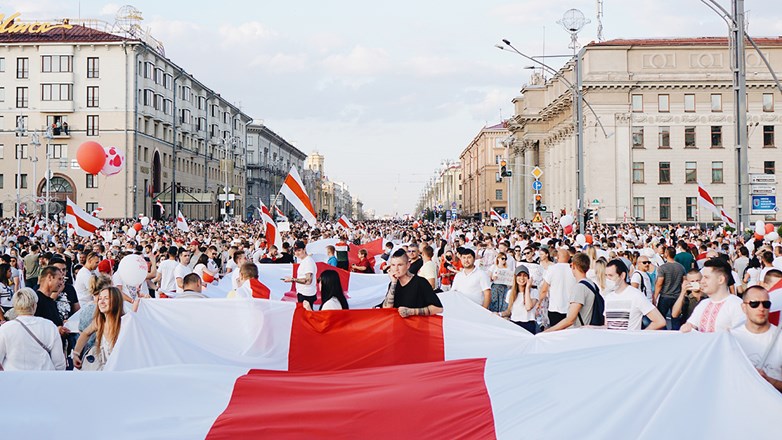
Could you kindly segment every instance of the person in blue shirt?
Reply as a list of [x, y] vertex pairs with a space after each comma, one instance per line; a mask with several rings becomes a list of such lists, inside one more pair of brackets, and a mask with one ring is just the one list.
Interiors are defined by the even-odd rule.
[[330, 266], [337, 267], [338, 261], [336, 255], [336, 249], [334, 246], [328, 245], [330, 246], [326, 246], [326, 250], [328, 258], [327, 262]]

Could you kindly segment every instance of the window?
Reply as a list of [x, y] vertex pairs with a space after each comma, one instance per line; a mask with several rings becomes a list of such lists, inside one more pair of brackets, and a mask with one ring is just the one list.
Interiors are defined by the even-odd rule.
[[660, 197], [659, 200], [659, 221], [671, 221], [670, 202], [670, 197]]
[[640, 221], [644, 220], [645, 216], [645, 199], [642, 197], [633, 197], [633, 215], [636, 221]]
[[47, 153], [49, 158], [54, 159], [67, 159], [68, 155], [68, 146], [65, 144], [53, 144], [49, 146]]
[[99, 78], [99, 57], [87, 57], [87, 78]]
[[[717, 208], [716, 212], [720, 212], [722, 209], [724, 204], [723, 197], [713, 197], [714, 204]], [[712, 220], [716, 221], [720, 221], [722, 217], [721, 216], [720, 214], [716, 213], [712, 213]]]
[[29, 78], [29, 58], [17, 58], [17, 79], [25, 79]]
[[659, 95], [658, 96], [658, 112], [669, 112], [670, 110], [669, 102], [670, 98], [670, 95], [666, 94], [661, 94]]
[[4, 187], [4, 175], [2, 174], [0, 174], [0, 189], [3, 189]]
[[695, 95], [693, 94], [685, 94], [684, 97], [684, 111], [687, 112], [695, 112], [696, 108], [695, 99]]
[[42, 84], [41, 87], [42, 92], [41, 97], [41, 101], [69, 101], [73, 99], [72, 94], [72, 84]]
[[0, 58], [0, 73], [6, 72], [5, 71], [5, 58]]
[[72, 56], [68, 55], [44, 55], [42, 58], [42, 73], [63, 72], [72, 72]]
[[29, 96], [27, 87], [17, 87], [16, 92], [16, 108], [27, 108], [29, 104]]
[[0, 144], [0, 159], [4, 159], [4, 144]]
[[5, 100], [5, 89], [4, 87], [0, 87], [0, 102], [4, 102]]
[[663, 184], [664, 183], [671, 183], [670, 168], [670, 162], [659, 162], [659, 183]]
[[686, 161], [685, 164], [685, 183], [697, 183], [697, 162], [691, 161]]
[[764, 174], [775, 174], [775, 161], [764, 161]]
[[99, 115], [87, 115], [87, 125], [86, 136], [98, 136], [99, 132]]
[[99, 206], [98, 202], [87, 202], [85, 206], [87, 212], [90, 213], [96, 210]]
[[498, 200], [502, 200], [503, 195], [503, 191], [502, 189], [499, 189], [495, 190], [495, 199]]
[[639, 126], [632, 126], [632, 148], [644, 148], [644, 128]]
[[26, 144], [17, 144], [16, 147], [16, 152], [15, 159], [27, 159], [28, 157], [28, 145]]
[[660, 126], [658, 133], [658, 148], [670, 148], [670, 126]]
[[762, 100], [763, 110], [765, 112], [773, 112], [774, 110], [774, 99], [773, 94], [769, 93], [764, 93], [763, 96]]
[[644, 183], [644, 162], [633, 162], [633, 183]]
[[150, 62], [146, 62], [144, 65], [144, 70], [143, 74], [144, 78], [148, 78], [146, 79], [152, 78], [154, 70], [154, 64]]
[[697, 197], [686, 197], [686, 221], [696, 221], [697, 211]]
[[89, 174], [90, 173], [86, 174], [86, 188], [98, 188], [98, 182], [97, 175]]
[[499, 165], [502, 160], [503, 160], [503, 156], [501, 155], [495, 155], [495, 164]]
[[712, 183], [724, 183], [723, 166], [723, 161], [712, 161], [712, 173], [711, 171], [712, 179]]
[[775, 126], [772, 125], [768, 126], [763, 126], [763, 144], [764, 148], [775, 148], [775, 141], [774, 137], [775, 131]]
[[711, 111], [714, 112], [721, 112], [722, 110], [722, 95], [720, 94], [712, 94], [711, 97]]
[[[16, 122], [15, 127], [21, 127], [25, 130], [28, 125], [28, 116], [16, 116]], [[16, 136], [19, 136], [18, 132]]]
[[502, 182], [502, 178], [499, 172], [496, 172], [495, 175], [495, 182]]
[[692, 126], [686, 126], [684, 129], [684, 144], [685, 148], [697, 148], [696, 139], [696, 127]]
[[18, 189], [26, 189], [27, 187], [27, 174], [16, 174], [15, 188]]
[[87, 107], [99, 107], [99, 90], [98, 86], [87, 86]]
[[641, 95], [632, 95], [632, 111], [635, 112], [642, 112], [643, 110], [643, 96]]
[[711, 126], [711, 148], [722, 148], [722, 126]]

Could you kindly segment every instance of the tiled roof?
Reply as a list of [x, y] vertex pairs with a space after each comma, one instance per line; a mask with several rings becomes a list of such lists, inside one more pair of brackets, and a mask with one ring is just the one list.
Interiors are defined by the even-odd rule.
[[81, 25], [72, 25], [71, 29], [59, 28], [52, 29], [45, 33], [0, 33], [0, 43], [33, 43], [56, 42], [116, 42], [128, 40], [120, 36], [105, 32]]
[[[728, 41], [727, 37], [695, 37], [693, 38], [662, 38], [640, 39], [617, 39], [600, 42], [592, 42], [587, 45], [591, 47], [610, 46], [665, 46], [669, 47], [682, 46], [728, 46]], [[782, 46], [782, 37], [757, 37], [753, 39], [759, 46]]]
[[492, 126], [485, 127], [486, 130], [503, 130], [507, 128], [506, 122], [504, 121]]

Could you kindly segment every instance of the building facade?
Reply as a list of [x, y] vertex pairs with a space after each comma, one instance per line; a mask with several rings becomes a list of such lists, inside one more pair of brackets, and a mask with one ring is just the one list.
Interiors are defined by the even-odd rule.
[[[3, 216], [14, 216], [16, 209], [16, 186], [21, 200], [40, 200], [46, 193], [46, 163], [51, 168], [50, 193], [53, 206], [63, 209], [66, 196], [88, 211], [101, 206], [103, 218], [135, 217], [139, 213], [160, 218], [155, 200], [164, 203], [166, 218], [180, 209], [186, 217], [204, 219], [220, 217], [221, 203], [217, 196], [228, 191], [238, 213], [242, 212], [246, 172], [245, 163], [246, 127], [251, 118], [165, 56], [163, 46], [135, 27], [119, 32], [106, 32], [112, 26], [95, 20], [79, 22], [72, 20], [33, 26], [17, 17], [12, 26], [0, 34], [0, 152], [0, 200]], [[86, 174], [76, 160], [77, 148], [87, 140], [118, 148], [124, 153], [126, 161], [121, 173], [110, 176]], [[34, 145], [36, 134], [41, 144], [40, 148]]]
[[[357, 210], [356, 199], [350, 192], [348, 185], [344, 183], [330, 180], [325, 171], [325, 156], [314, 150], [306, 159], [302, 176], [307, 191], [319, 219], [324, 220], [333, 220], [345, 215], [349, 218], [356, 220], [363, 218], [363, 212]], [[363, 211], [363, 204], [359, 202], [360, 207]]]
[[460, 162], [446, 162], [437, 172], [436, 176], [426, 185], [423, 191], [416, 210], [417, 214], [427, 209], [450, 213], [452, 215], [460, 216], [463, 210], [462, 199], [462, 175]]
[[[584, 173], [586, 208], [597, 209], [599, 221], [612, 223], [635, 220], [640, 223], [680, 223], [711, 222], [719, 219], [697, 207], [698, 182], [704, 185], [716, 203], [734, 217], [737, 211], [737, 157], [730, 57], [726, 38], [688, 38], [651, 40], [616, 40], [589, 44], [583, 49], [582, 70], [583, 94], [595, 113], [584, 106]], [[573, 59], [553, 77], [544, 82], [539, 76], [522, 89], [522, 95], [514, 99], [516, 113], [509, 124], [514, 140], [511, 150], [511, 162], [525, 170], [538, 164], [544, 172], [541, 178], [543, 202], [550, 211], [576, 210], [577, 200], [576, 143], [571, 89], [567, 82], [575, 83]], [[781, 96], [761, 59], [750, 47], [746, 52], [750, 173], [779, 175], [777, 168], [779, 138], [776, 134], [782, 124]], [[513, 180], [516, 197], [515, 209], [528, 219], [533, 215], [531, 177]], [[776, 71], [782, 70], [782, 38], [756, 39]], [[776, 220], [776, 215], [753, 215], [752, 219]]]
[[247, 188], [246, 192], [248, 200], [246, 214], [247, 218], [260, 218], [258, 210], [259, 204], [258, 199], [262, 200], [265, 205], [271, 207], [275, 199], [278, 207], [289, 217], [293, 209], [289, 202], [283, 196], [277, 197], [284, 180], [292, 166], [302, 172], [307, 155], [263, 124], [259, 123], [253, 123], [247, 126]]
[[[488, 127], [483, 127], [470, 143], [462, 152], [459, 157], [461, 170], [461, 178], [464, 215], [485, 216], [490, 210], [494, 209], [501, 214], [508, 211], [508, 198], [513, 196], [508, 191], [509, 178], [501, 178], [500, 173], [500, 163], [507, 158], [507, 149], [504, 143], [509, 137], [510, 133], [504, 122]], [[512, 171], [511, 167], [507, 168]]]

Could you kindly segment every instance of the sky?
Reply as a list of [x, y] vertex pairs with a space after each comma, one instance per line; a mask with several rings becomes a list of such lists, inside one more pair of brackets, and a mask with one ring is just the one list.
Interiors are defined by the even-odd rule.
[[[470, 1], [448, 0], [377, 2], [345, 0], [282, 2], [269, 0], [205, 2], [135, 0], [132, 5], [141, 11], [145, 20], [140, 24], [165, 45], [166, 55], [189, 73], [308, 154], [316, 150], [325, 156], [326, 173], [331, 180], [347, 183], [353, 196], [362, 199], [365, 209], [374, 209], [379, 215], [412, 213], [424, 186], [445, 160], [455, 160], [485, 124], [490, 126], [513, 114], [512, 100], [530, 77], [529, 63], [517, 55], [493, 47], [505, 37], [527, 55], [568, 53], [569, 36], [557, 22], [569, 8], [579, 8], [589, 21], [578, 37], [582, 45], [597, 39], [596, 0], [501, 1], [497, 0]], [[658, 0], [654, 2], [604, 0], [603, 34], [605, 39], [727, 35], [726, 25], [719, 17], [698, 0]], [[0, 1], [0, 13], [23, 12], [23, 19], [95, 18], [113, 22], [117, 11], [125, 3], [85, 0]], [[782, 36], [782, 16], [775, 0], [746, 1], [750, 36]], [[563, 61], [550, 60], [555, 68]], [[720, 1], [728, 9], [728, 0]]]

